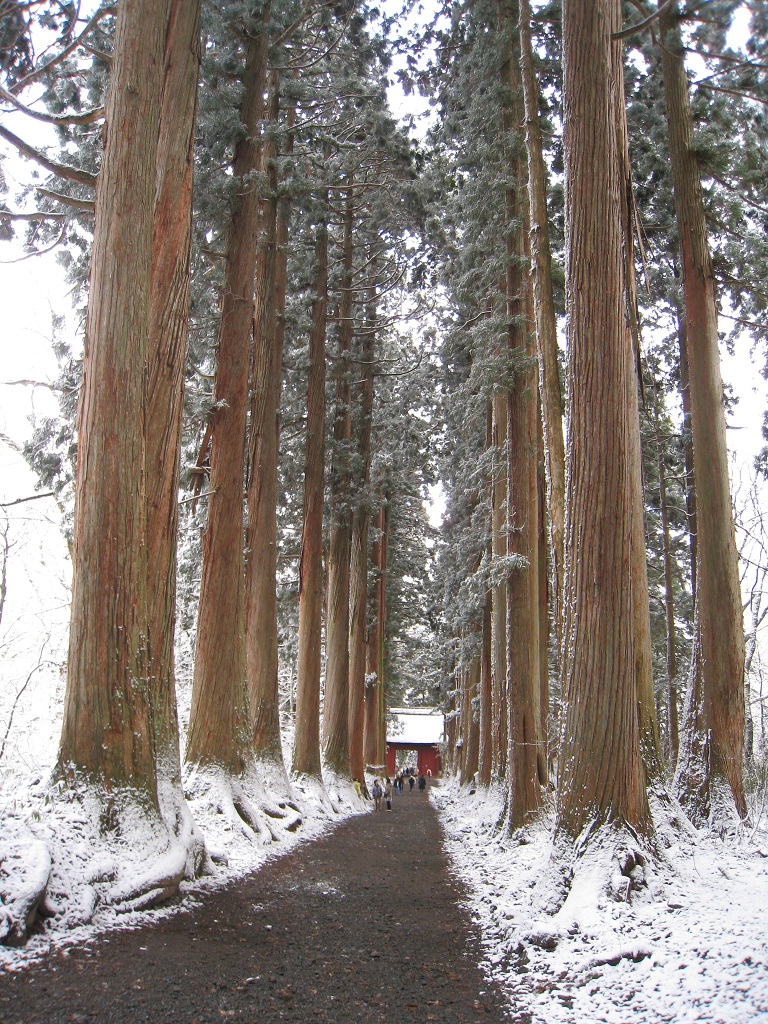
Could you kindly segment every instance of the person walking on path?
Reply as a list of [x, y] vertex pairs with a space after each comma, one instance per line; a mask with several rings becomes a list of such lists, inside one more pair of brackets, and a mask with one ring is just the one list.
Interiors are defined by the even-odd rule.
[[418, 783], [419, 791], [423, 794], [426, 790], [426, 779], [423, 774], [419, 778]]
[[408, 779], [409, 787], [409, 791], [412, 793], [414, 786], [415, 781], [413, 775], [409, 775]]
[[382, 788], [379, 780], [377, 777], [373, 783], [372, 794], [374, 802], [374, 810], [376, 811], [381, 810], [382, 798]]
[[384, 795], [386, 802], [386, 807], [388, 811], [392, 811], [392, 805], [393, 787], [390, 778], [387, 776], [385, 780]]

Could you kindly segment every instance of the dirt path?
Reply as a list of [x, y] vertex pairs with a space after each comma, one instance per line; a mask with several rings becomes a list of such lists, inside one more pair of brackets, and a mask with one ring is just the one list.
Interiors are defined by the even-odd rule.
[[132, 932], [114, 932], [17, 975], [0, 975], [0, 1024], [91, 1024], [164, 1024], [209, 1024], [226, 1021], [356, 1024], [422, 1024], [428, 1020], [449, 1024], [505, 1021], [503, 998], [480, 974], [477, 936], [461, 901], [461, 887], [448, 873], [436, 812], [426, 797], [406, 791], [394, 800], [394, 809], [347, 820], [318, 842], [307, 844], [222, 891], [202, 896], [202, 904]]

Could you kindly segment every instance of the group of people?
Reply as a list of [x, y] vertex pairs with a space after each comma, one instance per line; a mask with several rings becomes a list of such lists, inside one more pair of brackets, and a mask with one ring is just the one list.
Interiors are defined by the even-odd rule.
[[[426, 792], [427, 784], [427, 779], [422, 773], [416, 782], [415, 769], [409, 768], [398, 772], [392, 781], [389, 776], [384, 776], [383, 780], [379, 777], [375, 778], [370, 792], [374, 802], [374, 811], [382, 810], [386, 804], [386, 810], [392, 810], [392, 798], [395, 791], [402, 795], [406, 779], [411, 793], [416, 785], [422, 794]], [[354, 784], [357, 794], [362, 796], [362, 789], [359, 779], [354, 779]], [[427, 774], [431, 776], [431, 770]]]

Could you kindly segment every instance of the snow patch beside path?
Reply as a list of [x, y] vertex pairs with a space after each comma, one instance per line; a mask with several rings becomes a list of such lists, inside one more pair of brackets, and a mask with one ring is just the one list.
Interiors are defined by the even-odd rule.
[[447, 781], [431, 795], [441, 815], [447, 849], [454, 868], [470, 892], [470, 910], [483, 935], [485, 972], [503, 985], [509, 994], [512, 1021], [536, 1024], [687, 1024], [768, 1024], [768, 836], [764, 833], [741, 836], [728, 842], [687, 827], [674, 827], [659, 808], [656, 815], [658, 849], [636, 877], [641, 887], [624, 899], [617, 897], [615, 851], [598, 842], [574, 866], [567, 898], [563, 870], [553, 849], [550, 820], [544, 819], [515, 840], [495, 833], [505, 805], [502, 792], [493, 789], [472, 794]]
[[[0, 974], [25, 968], [44, 957], [49, 950], [85, 943], [101, 932], [122, 928], [136, 928], [193, 905], [202, 892], [225, 886], [234, 879], [259, 869], [264, 863], [322, 835], [351, 814], [367, 812], [371, 804], [354, 799], [330, 810], [330, 801], [310, 800], [299, 783], [292, 787], [284, 772], [270, 772], [267, 765], [262, 772], [252, 769], [239, 781], [236, 798], [253, 804], [253, 812], [270, 825], [256, 843], [231, 806], [232, 788], [215, 798], [220, 781], [213, 772], [187, 771], [184, 785], [194, 826], [204, 838], [208, 854], [205, 876], [192, 880], [186, 870], [187, 849], [171, 834], [159, 816], [143, 813], [129, 801], [119, 803], [119, 828], [102, 829], [98, 793], [84, 786], [76, 795], [44, 786], [30, 787], [5, 807], [0, 799]], [[5, 944], [17, 933], [22, 937], [39, 904], [42, 917], [35, 922], [35, 932], [21, 949]], [[177, 893], [170, 904], [152, 907], [167, 896], [172, 886]]]

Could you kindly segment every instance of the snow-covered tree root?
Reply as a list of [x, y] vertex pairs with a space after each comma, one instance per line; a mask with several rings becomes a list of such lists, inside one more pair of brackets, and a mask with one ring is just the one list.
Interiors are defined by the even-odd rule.
[[325, 766], [323, 770], [323, 782], [330, 801], [336, 813], [360, 813], [366, 810], [365, 800], [358, 796], [353, 783], [349, 777], [339, 775]]
[[139, 793], [128, 789], [107, 790], [102, 786], [77, 779], [69, 784], [58, 782], [47, 789], [39, 805], [25, 823], [11, 818], [3, 822], [1, 857], [4, 875], [2, 886], [2, 941], [8, 944], [23, 944], [31, 930], [62, 931], [91, 922], [98, 913], [122, 913], [154, 907], [176, 896], [183, 878], [191, 877], [200, 867], [200, 842], [189, 822], [180, 822], [178, 829], [170, 831], [159, 811]]
[[[205, 834], [211, 858], [215, 862], [227, 863], [229, 859], [227, 848], [236, 836], [260, 846], [279, 843], [284, 834], [297, 831], [303, 822], [303, 810], [292, 794], [287, 793], [274, 773], [259, 771], [259, 764], [253, 763], [242, 774], [236, 776], [216, 765], [192, 766], [187, 769], [184, 784], [185, 794]], [[277, 782], [277, 793], [269, 787], [270, 779]]]
[[315, 775], [295, 774], [292, 779], [294, 790], [300, 793], [306, 806], [314, 808], [321, 813], [332, 819], [340, 815], [359, 814], [367, 810], [366, 801], [357, 795], [352, 780], [343, 775], [339, 775], [326, 766], [323, 770], [323, 778], [319, 778]]
[[52, 867], [50, 854], [46, 843], [36, 837], [21, 819], [9, 815], [0, 819], [0, 943], [8, 945], [18, 945], [24, 942], [37, 914], [40, 903], [46, 892]]

